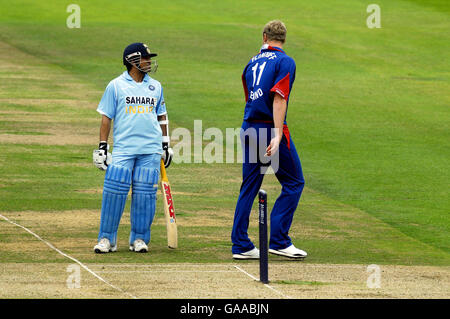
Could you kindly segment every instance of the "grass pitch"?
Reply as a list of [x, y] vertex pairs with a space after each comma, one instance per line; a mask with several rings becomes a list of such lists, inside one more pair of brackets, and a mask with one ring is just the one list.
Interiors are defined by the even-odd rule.
[[[149, 255], [128, 253], [129, 201], [119, 231], [119, 252], [108, 255], [94, 255], [92, 251], [99, 225], [103, 173], [93, 167], [91, 155], [98, 142], [99, 116], [95, 110], [107, 82], [122, 72], [121, 57], [123, 49], [130, 42], [143, 40], [158, 54], [159, 69], [155, 76], [163, 85], [172, 128], [183, 127], [192, 130], [194, 120], [202, 119], [204, 128], [216, 127], [222, 130], [240, 127], [243, 111], [243, 92], [240, 80], [242, 69], [250, 57], [259, 50], [262, 25], [273, 18], [281, 18], [289, 27], [285, 50], [297, 61], [297, 73], [288, 113], [288, 123], [301, 158], [307, 185], [295, 216], [291, 232], [294, 243], [311, 254], [303, 263], [289, 264], [298, 276], [275, 275], [282, 292], [301, 282], [327, 282], [323, 278], [302, 276], [300, 271], [309, 265], [326, 264], [441, 266], [427, 274], [439, 288], [445, 286], [442, 275], [435, 275], [450, 265], [448, 184], [449, 176], [449, 100], [448, 45], [449, 9], [446, 1], [380, 1], [382, 29], [368, 29], [365, 24], [367, 3], [352, 0], [338, 5], [331, 1], [311, 2], [286, 1], [282, 4], [227, 1], [212, 5], [202, 1], [187, 6], [177, 2], [152, 4], [153, 14], [147, 19], [142, 18], [141, 5], [81, 1], [81, 29], [68, 29], [65, 22], [68, 15], [65, 1], [52, 2], [22, 1], [4, 13], [0, 22], [0, 214], [31, 230], [77, 260], [93, 265], [190, 263], [232, 265], [230, 235], [234, 209], [240, 186], [240, 164], [173, 164], [168, 171], [178, 215], [180, 250], [167, 250], [161, 201], [154, 221]], [[0, 262], [4, 265], [0, 285], [5, 284], [13, 271], [63, 264], [69, 261], [20, 229], [0, 219]], [[317, 289], [316, 294], [293, 293], [293, 297], [339, 296], [339, 290], [326, 285], [309, 285], [307, 289]], [[280, 188], [274, 176], [267, 176], [263, 186], [269, 192], [269, 205], [273, 205]], [[53, 297], [52, 287], [30, 295], [24, 291], [12, 295], [13, 285], [3, 297]], [[257, 217], [253, 213], [249, 233], [257, 241]], [[284, 261], [272, 256], [270, 262], [276, 265]], [[240, 264], [252, 270], [252, 261]], [[26, 244], [27, 249], [18, 249], [17, 242]], [[72, 292], [61, 296], [76, 297], [81, 295]], [[206, 295], [193, 292], [192, 298]], [[444, 291], [433, 296], [448, 296]], [[358, 293], [343, 294], [355, 298]]]

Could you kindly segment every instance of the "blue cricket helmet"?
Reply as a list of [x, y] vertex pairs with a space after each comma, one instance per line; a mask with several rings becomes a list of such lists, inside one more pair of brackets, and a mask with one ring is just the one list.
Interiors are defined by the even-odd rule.
[[138, 42], [130, 44], [126, 47], [123, 53], [123, 64], [126, 65], [128, 64], [127, 58], [128, 56], [128, 60], [133, 54], [142, 56], [143, 57], [154, 57], [158, 55], [155, 53], [151, 53], [150, 49], [149, 48], [146, 44]]

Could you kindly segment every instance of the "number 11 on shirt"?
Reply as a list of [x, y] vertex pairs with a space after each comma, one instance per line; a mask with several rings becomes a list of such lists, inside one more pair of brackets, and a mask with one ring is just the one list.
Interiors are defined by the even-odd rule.
[[259, 71], [258, 78], [256, 75], [259, 63], [257, 63], [252, 67], [253, 75], [253, 87], [255, 87], [255, 80], [256, 82], [256, 86], [258, 86], [260, 82], [261, 77], [264, 69], [267, 62], [265, 62], [259, 66]]

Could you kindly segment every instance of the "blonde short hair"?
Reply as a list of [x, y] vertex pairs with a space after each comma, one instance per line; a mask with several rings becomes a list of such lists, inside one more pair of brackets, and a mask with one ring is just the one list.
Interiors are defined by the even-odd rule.
[[274, 20], [270, 21], [264, 26], [263, 33], [267, 35], [268, 40], [274, 40], [283, 43], [285, 42], [287, 30], [285, 24], [279, 20]]

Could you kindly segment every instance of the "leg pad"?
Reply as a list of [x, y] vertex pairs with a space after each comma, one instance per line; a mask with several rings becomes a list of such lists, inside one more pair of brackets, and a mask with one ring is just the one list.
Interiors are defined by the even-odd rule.
[[132, 198], [131, 211], [131, 222], [130, 245], [137, 239], [142, 239], [147, 245], [150, 240], [150, 228], [155, 214], [156, 204], [156, 198], [157, 186], [159, 178], [159, 172], [156, 168], [136, 167], [133, 173]]
[[110, 165], [106, 172], [103, 192], [101, 217], [100, 228], [98, 239], [107, 238], [109, 239], [112, 246], [115, 246], [117, 241], [117, 232], [120, 221], [125, 205], [128, 193], [131, 183], [131, 170], [124, 167], [118, 166]]

